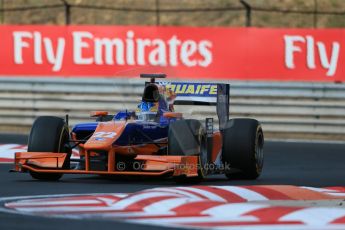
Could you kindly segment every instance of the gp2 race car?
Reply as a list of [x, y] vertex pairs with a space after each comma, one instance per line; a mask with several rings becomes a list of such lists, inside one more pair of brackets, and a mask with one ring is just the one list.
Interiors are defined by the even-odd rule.
[[[156, 82], [155, 78], [165, 78], [165, 74], [141, 74], [141, 78], [151, 78], [145, 85], [142, 100], [136, 111], [121, 111], [114, 115], [109, 115], [104, 111], [93, 112], [92, 116], [96, 118], [96, 122], [76, 124], [70, 133], [68, 126], [68, 115], [65, 119], [52, 116], [41, 116], [34, 121], [28, 141], [28, 152], [16, 152], [15, 157], [15, 172], [29, 172], [33, 178], [41, 180], [58, 180], [65, 174], [127, 175], [152, 176], [165, 176], [185, 180], [189, 178], [195, 178], [202, 179], [211, 174], [224, 174], [230, 179], [256, 179], [261, 173], [263, 165], [263, 154], [264, 136], [260, 123], [254, 119], [243, 118], [229, 119], [229, 98], [230, 84], [191, 83], [181, 82]], [[216, 109], [219, 123], [219, 129], [215, 129], [213, 118], [206, 118], [205, 123], [195, 119], [184, 119], [182, 113], [174, 112], [174, 104], [216, 105]], [[71, 158], [72, 150], [76, 146], [79, 150], [79, 159]]]

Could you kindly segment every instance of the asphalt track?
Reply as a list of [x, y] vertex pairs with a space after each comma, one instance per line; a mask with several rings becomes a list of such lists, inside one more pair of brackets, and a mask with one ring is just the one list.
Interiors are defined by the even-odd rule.
[[[200, 184], [203, 185], [294, 185], [320, 187], [335, 186], [345, 186], [345, 144], [327, 143], [318, 143], [274, 142], [267, 141], [265, 144], [265, 160], [264, 171], [261, 177], [255, 181], [228, 181], [222, 176], [214, 176]], [[132, 178], [121, 178], [105, 179], [95, 176], [65, 175], [60, 182], [43, 182], [32, 180], [29, 175], [25, 174], [7, 173], [12, 165], [4, 164], [0, 164], [0, 197], [57, 194], [107, 193], [127, 193], [155, 187], [176, 186], [175, 182], [166, 179]], [[35, 217], [4, 213], [0, 213], [0, 229], [83, 229], [161, 229], [160, 227], [148, 226], [111, 221], [101, 220], [78, 220]], [[0, 135], [0, 143], [16, 143], [25, 144], [26, 136], [20, 136]]]

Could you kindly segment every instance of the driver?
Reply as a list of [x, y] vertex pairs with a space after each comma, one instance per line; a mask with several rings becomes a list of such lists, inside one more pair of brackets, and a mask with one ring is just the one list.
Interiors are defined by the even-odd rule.
[[143, 95], [142, 100], [138, 106], [136, 113], [138, 117], [139, 120], [152, 121], [157, 121], [164, 112], [170, 111], [169, 107], [165, 93], [165, 87], [163, 86], [159, 86], [155, 84], [151, 83], [151, 84], [146, 85]]

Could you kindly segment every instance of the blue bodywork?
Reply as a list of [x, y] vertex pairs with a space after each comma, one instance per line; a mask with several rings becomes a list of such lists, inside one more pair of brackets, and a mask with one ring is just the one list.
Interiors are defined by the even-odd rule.
[[[147, 121], [137, 120], [133, 123], [128, 123], [125, 128], [120, 137], [115, 141], [114, 145], [124, 146], [133, 145], [143, 144], [149, 142], [156, 141], [168, 137], [168, 131], [170, 122], [177, 120], [175, 119], [168, 119], [160, 115], [159, 122]], [[91, 122], [87, 123], [81, 123], [74, 126], [72, 132], [76, 134], [77, 139], [88, 139], [94, 132], [97, 127], [98, 122]], [[135, 115], [135, 111], [119, 111], [113, 118], [113, 120], [124, 120], [129, 119]]]

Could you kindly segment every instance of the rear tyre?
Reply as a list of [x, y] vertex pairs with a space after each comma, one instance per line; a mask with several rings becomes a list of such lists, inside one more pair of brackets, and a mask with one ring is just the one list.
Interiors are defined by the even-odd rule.
[[[28, 152], [43, 152], [66, 153], [71, 154], [71, 150], [68, 146], [69, 137], [69, 133], [68, 128], [64, 120], [61, 118], [50, 116], [41, 116], [35, 120], [31, 130], [28, 142]], [[42, 180], [47, 180], [54, 181], [58, 180], [62, 177], [63, 173], [39, 173], [30, 171], [31, 176], [35, 179]], [[64, 168], [69, 168], [69, 155], [63, 167]]]
[[263, 167], [264, 155], [263, 149], [264, 143], [264, 135], [260, 123], [254, 119], [238, 118], [240, 119], [233, 119], [229, 120], [223, 132], [222, 160], [225, 167], [230, 166], [231, 169], [225, 173], [228, 179], [244, 179], [253, 180], [260, 176]]
[[[176, 121], [169, 126], [168, 139], [168, 155], [186, 156], [190, 156], [195, 155], [199, 156], [198, 173], [198, 177], [193, 179], [199, 180], [205, 178], [207, 174], [207, 152], [206, 133], [204, 128], [201, 123], [197, 120], [191, 119], [182, 120]], [[174, 179], [178, 182], [187, 182], [185, 178], [181, 178], [177, 177]], [[190, 180], [187, 181], [190, 182]]]

